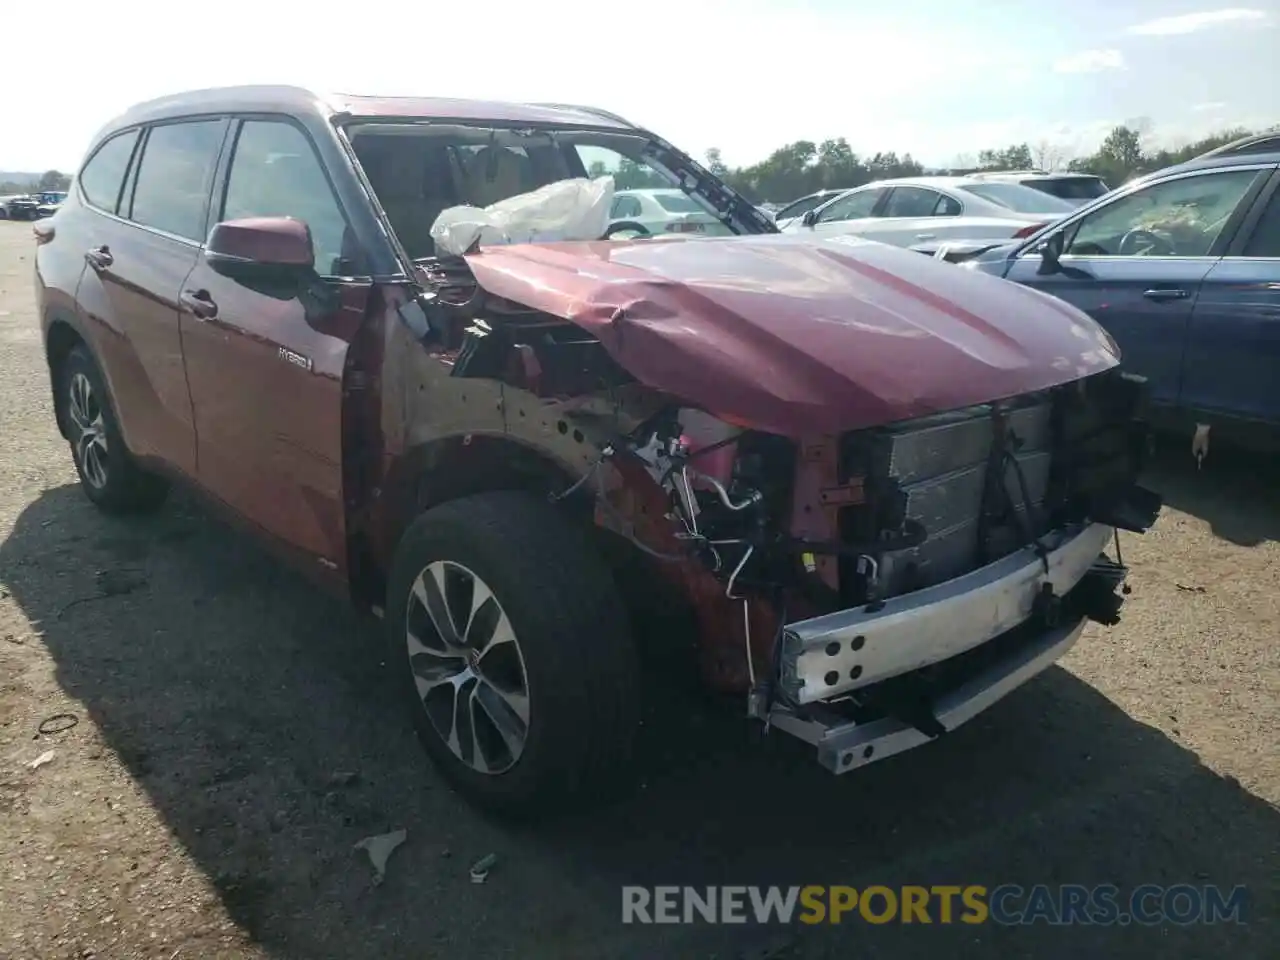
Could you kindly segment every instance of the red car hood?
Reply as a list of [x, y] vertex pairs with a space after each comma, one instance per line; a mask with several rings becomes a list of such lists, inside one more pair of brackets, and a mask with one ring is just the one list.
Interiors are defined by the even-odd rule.
[[573, 322], [598, 337], [610, 354], [638, 380], [736, 422], [792, 437], [862, 428], [1040, 390], [1104, 370], [1119, 362], [1112, 340], [1089, 316], [1059, 300], [1014, 283], [959, 268], [910, 251], [858, 239], [770, 236], [535, 244], [489, 247], [466, 258], [480, 286], [490, 293]]

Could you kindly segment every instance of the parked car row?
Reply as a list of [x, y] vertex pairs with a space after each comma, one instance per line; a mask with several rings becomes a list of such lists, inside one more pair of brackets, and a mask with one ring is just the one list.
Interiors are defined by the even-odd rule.
[[1207, 455], [1210, 431], [1253, 446], [1280, 447], [1280, 147], [1280, 133], [1248, 136], [1186, 163], [1136, 179], [1112, 191], [1101, 178], [1083, 174], [1036, 171], [983, 172], [957, 177], [881, 181], [845, 191], [822, 191], [794, 201], [779, 210], [776, 221], [784, 231], [855, 235], [910, 249], [1048, 292], [1090, 313], [1117, 340], [1126, 370], [1149, 378], [1156, 418], [1195, 437], [1196, 456]]
[[0, 219], [19, 220], [35, 220], [53, 215], [67, 195], [65, 191], [46, 191], [33, 194], [25, 194], [0, 197]]
[[906, 248], [918, 243], [946, 238], [1012, 238], [1028, 236], [1075, 209], [1070, 203], [1017, 183], [958, 177], [916, 177], [877, 181], [837, 194], [797, 217], [775, 219], [780, 229], [789, 232], [811, 232], [821, 236], [854, 235]]

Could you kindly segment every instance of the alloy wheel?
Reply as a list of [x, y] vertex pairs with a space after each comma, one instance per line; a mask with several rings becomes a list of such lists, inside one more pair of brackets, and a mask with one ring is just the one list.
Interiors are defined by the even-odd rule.
[[499, 774], [511, 768], [521, 757], [529, 730], [529, 695], [527, 675], [520, 645], [502, 606], [484, 581], [466, 566], [450, 561], [435, 561], [422, 570], [415, 579], [407, 602], [406, 633], [410, 666], [421, 705], [439, 737], [459, 760], [481, 774]]
[[105, 487], [108, 481], [108, 443], [104, 425], [102, 407], [87, 376], [77, 371], [70, 381], [68, 411], [69, 416], [77, 431], [74, 443], [75, 455], [87, 482], [98, 490]]

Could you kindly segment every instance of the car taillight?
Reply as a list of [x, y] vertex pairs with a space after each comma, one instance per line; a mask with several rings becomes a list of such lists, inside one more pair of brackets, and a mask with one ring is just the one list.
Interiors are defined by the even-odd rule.
[[1021, 239], [1029, 237], [1048, 225], [1048, 222], [1029, 225], [1019, 230], [1013, 234], [1013, 239]]

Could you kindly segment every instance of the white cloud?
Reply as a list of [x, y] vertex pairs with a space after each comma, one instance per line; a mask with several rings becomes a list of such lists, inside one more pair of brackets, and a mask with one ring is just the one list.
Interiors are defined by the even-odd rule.
[[1129, 27], [1126, 32], [1131, 34], [1153, 36], [1164, 36], [1190, 34], [1208, 28], [1225, 24], [1258, 23], [1269, 19], [1267, 11], [1251, 8], [1227, 8], [1159, 18]]
[[1190, 108], [1192, 112], [1219, 112], [1229, 104], [1223, 101], [1211, 101], [1209, 102], [1199, 103], [1194, 105]]
[[1094, 49], [1079, 52], [1057, 60], [1052, 67], [1056, 73], [1089, 73], [1125, 69], [1124, 58], [1118, 49]]

